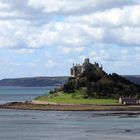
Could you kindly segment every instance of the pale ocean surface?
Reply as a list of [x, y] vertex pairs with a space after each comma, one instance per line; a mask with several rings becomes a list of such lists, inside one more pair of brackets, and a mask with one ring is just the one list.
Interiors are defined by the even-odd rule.
[[38, 96], [45, 94], [46, 94], [51, 90], [55, 88], [56, 87], [51, 86], [53, 87], [49, 86], [51, 87], [6, 87], [2, 86], [4, 87], [0, 87], [0, 104], [3, 103], [11, 102], [22, 101], [29, 101], [33, 99]]
[[[140, 114], [135, 114], [133, 115], [129, 113], [123, 114], [113, 114], [116, 112], [90, 112], [86, 111], [83, 112], [79, 111], [75, 112], [71, 111], [48, 111], [14, 110], [10, 110], [0, 109], [0, 140], [140, 140]], [[53, 87], [41, 88], [22, 88], [6, 87], [0, 89], [0, 102], [3, 103], [11, 101], [18, 101], [18, 100], [22, 101], [29, 100], [37, 96], [47, 92]]]

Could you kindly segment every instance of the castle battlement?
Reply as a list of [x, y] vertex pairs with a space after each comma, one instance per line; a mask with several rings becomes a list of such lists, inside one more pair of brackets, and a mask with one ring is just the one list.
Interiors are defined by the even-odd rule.
[[98, 63], [95, 62], [95, 64], [90, 63], [89, 57], [88, 59], [87, 57], [82, 65], [78, 64], [74, 65], [73, 63], [73, 66], [70, 70], [70, 72], [71, 76], [75, 77], [75, 78], [84, 72], [88, 67], [93, 66], [96, 68], [94, 69], [102, 69], [102, 65], [101, 68]]

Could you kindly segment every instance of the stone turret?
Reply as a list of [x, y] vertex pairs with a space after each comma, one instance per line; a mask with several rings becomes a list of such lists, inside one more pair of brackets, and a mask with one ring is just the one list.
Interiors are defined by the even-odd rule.
[[85, 71], [85, 69], [88, 65], [89, 66], [90, 63], [89, 58], [86, 58], [84, 63], [83, 64], [83, 65], [78, 64], [74, 65], [73, 63], [73, 67], [71, 69], [71, 76], [75, 77], [75, 78]]
[[95, 62], [95, 64], [91, 64], [89, 60], [89, 58], [86, 58], [83, 64], [82, 65], [78, 64], [74, 65], [73, 63], [73, 67], [71, 69], [71, 76], [75, 77], [75, 78], [81, 74], [88, 69], [93, 68], [95, 70], [102, 71], [102, 66], [101, 64], [101, 68], [98, 63]]
[[89, 64], [90, 60], [89, 62], [89, 58], [86, 58], [85, 61], [85, 63]]

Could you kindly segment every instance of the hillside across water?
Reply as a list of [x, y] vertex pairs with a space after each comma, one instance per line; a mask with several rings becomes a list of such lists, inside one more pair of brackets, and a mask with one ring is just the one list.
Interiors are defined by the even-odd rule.
[[132, 82], [136, 84], [139, 84], [140, 86], [140, 75], [125, 75], [122, 77], [124, 77]]
[[[60, 86], [64, 84], [68, 80], [69, 76], [63, 76], [61, 77], [38, 77], [22, 78], [12, 78], [4, 79], [0, 80], [0, 86], [12, 86], [27, 87], [39, 87], [54, 86], [58, 86], [56, 85]], [[136, 84], [139, 84], [140, 86], [140, 76], [130, 75], [125, 75], [121, 76], [124, 77], [130, 81]]]
[[0, 80], [0, 86], [12, 86], [27, 87], [39, 87], [54, 86], [60, 86], [66, 82], [68, 78], [69, 77], [65, 77], [65, 76], [63, 77], [38, 77], [26, 78], [22, 78], [8, 79], [4, 79]]

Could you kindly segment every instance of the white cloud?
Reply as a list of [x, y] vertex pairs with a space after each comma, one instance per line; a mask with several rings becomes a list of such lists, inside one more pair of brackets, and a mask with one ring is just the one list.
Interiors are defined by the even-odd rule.
[[[67, 54], [73, 51], [81, 53], [86, 48], [92, 47], [95, 44], [100, 44], [100, 43], [117, 45], [124, 46], [129, 46], [136, 47], [134, 46], [140, 47], [140, 42], [139, 38], [140, 34], [140, 5], [137, 5], [138, 1], [134, 0], [126, 1], [128, 0], [119, 0], [115, 2], [111, 0], [103, 0], [105, 1], [99, 0], [100, 1], [90, 0], [85, 1], [77, 0], [62, 0], [59, 4], [57, 0], [47, 1], [49, 0], [29, 0], [28, 3], [31, 7], [38, 8], [43, 7], [44, 11], [48, 13], [55, 12], [55, 16], [60, 15], [61, 11], [65, 13], [70, 12], [69, 16], [65, 17], [62, 21], [57, 21], [53, 20], [48, 23], [44, 22], [43, 24], [37, 26], [32, 23], [32, 21], [22, 20], [24, 19], [8, 20], [0, 20], [0, 30], [1, 34], [0, 39], [0, 47], [5, 49], [5, 47], [14, 49], [18, 53], [33, 53], [37, 49], [44, 47], [57, 47], [61, 46], [62, 52]], [[88, 12], [84, 11], [84, 14], [79, 15], [75, 14], [74, 16], [71, 12], [80, 11], [84, 9], [89, 9], [93, 7], [98, 11], [93, 12], [93, 11]], [[6, 12], [5, 15], [17, 16], [24, 13], [17, 13], [13, 8], [13, 12]], [[105, 8], [107, 9], [105, 11], [101, 10]]]
[[66, 19], [68, 22], [72, 22], [74, 23], [76, 22], [86, 24], [91, 26], [106, 27], [110, 27], [127, 26], [140, 26], [140, 5], [136, 5], [134, 6], [128, 6], [120, 9], [120, 8], [109, 9], [109, 10], [97, 12], [81, 16], [71, 16]]
[[59, 48], [64, 54], [68, 54], [68, 53], [72, 52], [72, 48], [64, 47], [59, 47]]
[[62, 1], [56, 0], [28, 0], [28, 5], [35, 8], [39, 9], [43, 9], [43, 12], [46, 13], [57, 13], [65, 15], [66, 14], [84, 14], [89, 13], [100, 10], [113, 8], [118, 7], [123, 7], [123, 6], [136, 4], [139, 2], [135, 0], [119, 0], [115, 1], [111, 0], [78, 0], [60, 0]]
[[10, 9], [12, 6], [10, 4], [2, 2], [0, 2], [0, 10]]
[[85, 48], [83, 47], [68, 47], [63, 46], [59, 47], [60, 51], [65, 54], [75, 53], [79, 53], [83, 52]]
[[[0, 19], [4, 19], [8, 18], [6, 19], [11, 18], [17, 18], [19, 15], [19, 13], [16, 11], [12, 11], [8, 12], [4, 11], [0, 11]], [[24, 16], [22, 15], [20, 15], [20, 16]]]
[[89, 57], [96, 57], [97, 56], [97, 52], [93, 51], [92, 52], [91, 51], [89, 55], [91, 56]]
[[12, 51], [18, 54], [24, 54], [22, 55], [27, 54], [33, 54], [35, 50], [34, 49], [30, 49], [23, 48], [19, 49], [15, 49]]
[[63, 24], [62, 25], [63, 30], [57, 30], [56, 26], [57, 24], [57, 23], [51, 23], [50, 24], [45, 26], [41, 29], [40, 33], [35, 34], [32, 36], [31, 34], [30, 46], [35, 47], [39, 47], [44, 45], [49, 46], [65, 46], [69, 48], [70, 47], [84, 47], [82, 46], [88, 47], [92, 46], [93, 43], [97, 43], [114, 44], [125, 46], [139, 46], [140, 44], [139, 35], [140, 37], [140, 27], [131, 27], [127, 26], [114, 28], [98, 27], [92, 27], [85, 24], [79, 23], [75, 23], [75, 25], [71, 24], [73, 23], [62, 22], [58, 24]]
[[1, 20], [16, 19], [26, 17], [24, 16], [28, 16], [23, 13], [25, 12], [20, 11], [16, 9], [15, 10], [14, 3], [15, 2], [11, 3], [7, 1], [3, 1], [5, 2], [0, 2], [0, 20]]
[[15, 62], [13, 62], [10, 60], [0, 60], [0, 65], [3, 66], [20, 66], [20, 64]]
[[11, 22], [10, 20], [6, 20], [4, 21], [0, 21], [0, 34], [1, 32], [0, 41], [0, 47], [3, 48], [18, 48], [18, 44], [19, 45], [19, 49], [22, 49], [20, 48], [24, 46], [20, 46], [20, 44], [25, 43], [26, 43], [26, 38], [28, 34], [28, 24], [29, 26], [28, 22], [24, 21], [20, 20], [22, 21], [16, 21], [16, 20]]
[[[95, 60], [103, 64], [111, 69], [114, 65], [114, 72], [118, 66], [118, 70], [131, 68], [131, 65], [127, 65], [129, 61], [135, 66], [137, 73], [139, 72], [140, 52], [140, 42], [139, 38], [140, 34], [140, 4], [139, 0], [91, 0], [28, 0], [24, 1], [14, 0], [1, 0], [0, 5], [0, 45], [1, 59], [7, 58], [11, 58], [13, 62], [10, 61], [0, 62], [0, 64], [5, 70], [11, 66], [15, 71], [16, 74], [22, 66], [18, 67], [17, 71], [14, 66], [18, 66], [22, 61], [24, 54], [29, 54], [28, 58], [33, 60], [31, 64], [27, 64], [27, 72], [22, 71], [20, 74], [29, 74], [28, 71], [35, 71], [45, 73], [41, 68], [42, 65], [50, 70], [50, 73], [63, 73], [64, 69], [69, 68], [70, 64], [76, 61], [81, 62], [81, 59], [85, 59], [85, 57], [90, 57], [94, 63]], [[37, 57], [40, 62], [33, 62]], [[61, 69], [55, 70], [54, 68], [58, 67]], [[36, 63], [38, 67], [34, 68], [35, 64]], [[40, 50], [34, 54], [33, 54], [36, 50]], [[17, 57], [17, 63], [14, 63]], [[20, 58], [18, 54], [22, 54]]]
[[[34, 33], [29, 36], [28, 41], [30, 47], [37, 48], [43, 46], [58, 46], [75, 47], [80, 47], [80, 48], [86, 45], [91, 41], [90, 37], [87, 32], [85, 32], [84, 26], [80, 24], [77, 24], [73, 25], [72, 23], [58, 22], [60, 23], [55, 22], [51, 22], [51, 23], [45, 25], [39, 28], [40, 29], [34, 32]], [[79, 50], [80, 51], [78, 48], [77, 51]]]
[[55, 62], [52, 60], [48, 60], [46, 64], [45, 63], [45, 67], [50, 68], [52, 68], [56, 66]]

